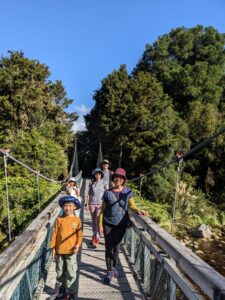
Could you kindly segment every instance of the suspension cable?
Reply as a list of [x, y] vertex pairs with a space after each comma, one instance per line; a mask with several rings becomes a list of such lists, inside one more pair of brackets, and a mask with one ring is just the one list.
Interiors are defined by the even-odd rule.
[[132, 182], [136, 181], [144, 177], [151, 175], [160, 171], [166, 167], [170, 166], [172, 164], [177, 163], [182, 160], [185, 159], [197, 151], [205, 146], [213, 140], [219, 136], [225, 133], [225, 128], [222, 128], [222, 129], [215, 133], [211, 136], [205, 140], [198, 144], [188, 151], [182, 155], [178, 158], [175, 158], [159, 167], [160, 168], [150, 169], [148, 172], [141, 176], [136, 177], [128, 181]]
[[7, 150], [1, 149], [0, 148], [0, 153], [1, 153], [7, 157], [21, 165], [35, 174], [44, 179], [51, 182], [58, 182], [53, 179], [47, 177], [43, 175], [37, 171], [33, 170], [33, 169], [22, 162], [18, 160], [9, 154]]

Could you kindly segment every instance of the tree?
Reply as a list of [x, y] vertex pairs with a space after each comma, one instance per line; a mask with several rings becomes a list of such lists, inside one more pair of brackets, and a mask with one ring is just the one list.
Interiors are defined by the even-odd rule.
[[[17, 154], [17, 158], [28, 158], [27, 163], [34, 166], [40, 162], [36, 161], [32, 153], [30, 136], [38, 136], [38, 140], [35, 138], [35, 145], [44, 145], [48, 148], [46, 140], [49, 144], [54, 143], [56, 148], [60, 147], [59, 152], [68, 148], [72, 139], [72, 133], [71, 129], [74, 121], [78, 116], [74, 113], [68, 113], [64, 111], [73, 100], [67, 98], [66, 93], [61, 81], [53, 82], [49, 80], [50, 73], [49, 69], [46, 65], [42, 64], [36, 60], [31, 60], [25, 57], [23, 52], [15, 52], [9, 51], [10, 57], [1, 57], [0, 64], [0, 134], [0, 143], [5, 147], [10, 148], [12, 152]], [[27, 155], [26, 147], [31, 151], [27, 157]], [[23, 141], [23, 146], [21, 149], [21, 141]], [[65, 172], [65, 166], [63, 166], [63, 172]]]
[[129, 77], [127, 73], [126, 66], [122, 65], [117, 72], [115, 71], [102, 81], [102, 87], [96, 91], [94, 97], [95, 105], [89, 114], [85, 116], [86, 124], [88, 130], [96, 134], [103, 143], [103, 150], [105, 145], [107, 145], [107, 151], [111, 158], [120, 165], [122, 162], [123, 152], [125, 145], [128, 141], [129, 137], [129, 130], [130, 126], [129, 121], [130, 110], [132, 106], [132, 99], [129, 95], [128, 91], [129, 83]]
[[[142, 72], [148, 72], [155, 75], [158, 80], [162, 84], [164, 92], [167, 93], [172, 100], [175, 109], [187, 125], [189, 132], [189, 138], [193, 146], [211, 135], [224, 125], [224, 112], [223, 108], [225, 87], [224, 82], [224, 74], [225, 52], [224, 48], [225, 40], [225, 34], [222, 34], [212, 27], [197, 26], [193, 28], [178, 28], [173, 30], [168, 34], [162, 36], [152, 45], [148, 45], [142, 57], [133, 72], [135, 74]], [[219, 169], [223, 168], [223, 154], [220, 155], [224, 142], [224, 138], [220, 136], [220, 140], [214, 141], [213, 147], [204, 149], [198, 156], [199, 163], [197, 168], [190, 169], [193, 176], [199, 176], [198, 184], [204, 191], [205, 187], [205, 182], [209, 169], [213, 177], [218, 173], [215, 165], [220, 165]], [[217, 186], [216, 182], [211, 190]], [[217, 147], [221, 148], [218, 151]]]
[[[57, 179], [60, 174], [67, 176], [68, 172], [68, 150], [74, 136], [72, 129], [73, 121], [77, 119], [77, 113], [67, 113], [65, 110], [72, 101], [67, 96], [61, 81], [52, 82], [49, 78], [50, 74], [49, 68], [45, 65], [36, 60], [31, 60], [25, 57], [23, 52], [15, 52], [9, 51], [9, 57], [2, 57], [0, 61], [0, 143], [2, 148], [9, 148], [11, 151], [11, 155], [48, 177]], [[17, 230], [19, 225], [20, 230], [39, 213], [39, 206], [37, 192], [37, 186], [36, 175], [32, 174], [26, 169], [8, 159], [8, 176], [10, 208], [11, 228]], [[7, 233], [7, 210], [5, 188], [5, 178], [1, 167], [0, 174], [0, 241]], [[59, 188], [58, 183], [50, 183], [40, 178], [39, 183], [40, 206], [42, 207]], [[3, 166], [2, 154], [0, 157], [0, 164]]]

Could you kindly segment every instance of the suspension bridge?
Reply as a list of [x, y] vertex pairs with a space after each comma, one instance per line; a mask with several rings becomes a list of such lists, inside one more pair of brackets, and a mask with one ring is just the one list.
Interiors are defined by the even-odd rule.
[[[225, 300], [225, 278], [210, 266], [153, 221], [149, 217], [139, 216], [130, 211], [131, 225], [127, 230], [120, 252], [119, 278], [113, 280], [110, 285], [104, 285], [101, 280], [105, 274], [104, 247], [104, 242], [102, 238], [98, 249], [94, 249], [90, 246], [91, 234], [91, 221], [89, 213], [85, 210], [83, 205], [81, 212], [81, 217], [83, 224], [83, 242], [78, 258], [77, 299], [89, 300], [94, 299], [122, 299], [126, 300], [133, 299], [169, 300], [182, 299], [202, 299]], [[7, 180], [7, 160], [10, 159], [26, 168], [37, 177], [37, 190], [39, 190], [39, 177], [53, 183], [53, 179], [46, 177], [13, 157], [7, 150], [1, 149], [0, 151], [4, 158], [4, 166], [6, 182], [6, 198], [8, 213], [8, 228], [10, 245], [0, 254], [0, 300], [9, 300], [54, 299], [56, 295], [55, 284], [56, 273], [49, 246], [50, 238], [55, 221], [60, 212], [58, 200], [65, 193], [61, 190], [43, 211], [39, 205], [39, 214], [33, 221], [16, 239], [12, 241], [10, 221], [10, 203]], [[84, 200], [87, 193], [89, 180], [82, 177], [82, 171], [78, 172], [78, 165], [77, 146], [75, 142], [73, 159], [69, 175], [75, 175], [81, 187], [81, 194]], [[175, 162], [179, 162], [208, 143], [209, 139], [187, 153], [161, 167], [161, 169]], [[132, 179], [135, 180], [142, 180], [143, 176]], [[158, 170], [151, 170], [148, 174], [156, 172]], [[218, 133], [211, 138], [217, 137]], [[39, 202], [41, 196], [38, 194]]]

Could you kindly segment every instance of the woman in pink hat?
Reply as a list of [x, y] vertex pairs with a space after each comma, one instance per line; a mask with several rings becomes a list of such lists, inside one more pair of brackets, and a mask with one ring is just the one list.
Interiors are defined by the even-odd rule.
[[134, 202], [133, 193], [129, 188], [125, 186], [126, 178], [126, 172], [123, 168], [118, 168], [111, 177], [115, 186], [110, 189], [105, 191], [104, 193], [99, 225], [100, 231], [104, 233], [105, 243], [105, 253], [107, 272], [106, 276], [104, 278], [104, 283], [109, 284], [113, 277], [118, 277], [118, 272], [116, 269], [116, 264], [118, 257], [119, 252], [120, 244], [124, 235], [126, 231], [127, 226], [129, 222], [128, 210], [129, 208], [134, 212], [140, 215], [149, 215], [146, 211], [139, 210]]

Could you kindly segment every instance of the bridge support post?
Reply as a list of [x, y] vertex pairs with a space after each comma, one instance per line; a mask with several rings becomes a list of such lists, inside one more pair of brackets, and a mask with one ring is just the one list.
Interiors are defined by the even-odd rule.
[[167, 274], [166, 278], [167, 284], [167, 300], [176, 300], [176, 285], [175, 283], [169, 275]]
[[150, 294], [150, 251], [146, 245], [144, 247], [144, 277], [143, 275], [144, 281], [143, 279], [144, 283], [144, 287], [143, 285], [144, 291], [147, 293], [145, 294]]
[[[151, 299], [154, 300], [155, 298], [156, 292], [157, 294], [159, 284], [163, 274], [163, 264], [161, 264], [157, 266], [157, 270], [154, 282], [154, 285], [153, 290], [151, 295]], [[164, 298], [160, 298], [160, 300], [164, 300]]]
[[11, 243], [11, 229], [10, 214], [9, 197], [8, 187], [8, 183], [7, 166], [7, 154], [9, 151], [10, 150], [5, 150], [4, 154], [3, 152], [4, 165], [5, 179], [6, 195], [7, 208], [8, 222], [8, 234], [9, 240]]
[[131, 263], [134, 263], [135, 261], [135, 255], [136, 239], [136, 235], [133, 229], [131, 227], [131, 242], [130, 240], [131, 246], [131, 250], [130, 255], [131, 259]]
[[28, 270], [26, 270], [25, 274], [28, 287], [29, 295], [27, 295], [29, 298], [29, 300], [32, 300], [33, 296], [32, 298], [32, 291], [30, 279], [29, 277]]
[[40, 191], [39, 180], [39, 176], [37, 173], [36, 176], [37, 190], [38, 201], [39, 209], [39, 213], [41, 211], [40, 196]]
[[177, 160], [176, 176], [175, 194], [172, 210], [172, 214], [171, 227], [171, 233], [173, 232], [173, 228], [175, 220], [176, 212], [177, 195], [178, 191], [179, 184], [180, 170], [180, 166], [182, 162], [182, 158], [181, 160], [179, 156], [177, 156], [178, 162]]

